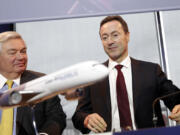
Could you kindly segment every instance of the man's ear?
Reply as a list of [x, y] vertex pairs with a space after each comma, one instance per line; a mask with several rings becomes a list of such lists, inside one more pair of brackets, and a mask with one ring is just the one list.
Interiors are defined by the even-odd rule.
[[126, 35], [127, 40], [129, 43], [130, 37], [130, 32], [127, 32]]

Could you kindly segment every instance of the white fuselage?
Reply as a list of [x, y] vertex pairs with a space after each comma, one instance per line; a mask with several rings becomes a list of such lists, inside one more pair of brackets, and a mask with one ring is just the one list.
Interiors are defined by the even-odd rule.
[[[15, 98], [9, 100], [12, 100], [9, 105], [7, 104], [8, 105], [1, 104], [1, 102], [3, 99], [3, 94], [0, 97], [0, 104], [0, 108], [14, 106], [19, 106], [31, 104], [35, 104], [41, 101], [45, 100], [54, 96], [65, 92], [69, 90], [80, 88], [91, 84], [101, 80], [107, 76], [109, 72], [108, 71], [107, 67], [101, 64], [96, 61], [86, 61], [88, 62], [83, 62], [69, 67], [39, 78], [26, 83], [19, 86], [11, 90], [11, 92], [16, 91], [21, 97], [21, 101], [19, 101], [18, 97], [14, 96]], [[6, 92], [9, 94], [4, 93], [6, 96], [11, 94], [10, 92]], [[19, 103], [17, 103], [16, 98], [18, 99]], [[24, 96], [26, 95], [31, 95], [29, 96]], [[24, 98], [27, 97], [29, 98]]]

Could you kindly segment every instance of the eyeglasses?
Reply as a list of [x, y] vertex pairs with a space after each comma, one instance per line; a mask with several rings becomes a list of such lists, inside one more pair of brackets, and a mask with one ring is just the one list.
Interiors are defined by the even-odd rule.
[[106, 42], [110, 39], [114, 41], [116, 41], [118, 38], [119, 40], [120, 34], [121, 33], [115, 32], [109, 35], [107, 34], [102, 35], [101, 38], [102, 41]]

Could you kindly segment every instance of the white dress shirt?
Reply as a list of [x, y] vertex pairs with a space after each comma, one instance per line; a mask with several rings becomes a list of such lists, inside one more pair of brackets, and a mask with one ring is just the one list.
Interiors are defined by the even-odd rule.
[[124, 76], [126, 86], [127, 90], [128, 98], [130, 107], [131, 119], [132, 117], [133, 130], [135, 130], [136, 129], [134, 115], [133, 100], [132, 83], [132, 75], [131, 64], [131, 60], [129, 56], [128, 56], [120, 63], [118, 63], [110, 59], [109, 58], [109, 62], [108, 67], [110, 72], [109, 75], [110, 93], [111, 100], [112, 116], [112, 126], [111, 130], [113, 131], [113, 130], [117, 131], [121, 131], [120, 124], [119, 112], [117, 102], [116, 85], [117, 74], [117, 70], [116, 70], [115, 66], [119, 64], [123, 65], [122, 69], [121, 70]]
[[[0, 89], [2, 89], [7, 80], [5, 77], [0, 74]], [[20, 83], [20, 77], [18, 78], [14, 80], [13, 80], [16, 85], [19, 85]]]

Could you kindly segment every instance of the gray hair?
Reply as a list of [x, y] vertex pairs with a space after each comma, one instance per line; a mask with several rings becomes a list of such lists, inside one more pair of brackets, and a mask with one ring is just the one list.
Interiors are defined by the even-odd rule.
[[0, 33], [0, 51], [1, 49], [2, 45], [5, 41], [6, 42], [11, 39], [22, 39], [21, 35], [14, 31], [8, 31], [6, 32]]

